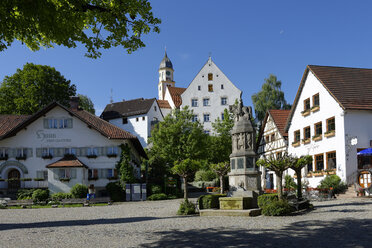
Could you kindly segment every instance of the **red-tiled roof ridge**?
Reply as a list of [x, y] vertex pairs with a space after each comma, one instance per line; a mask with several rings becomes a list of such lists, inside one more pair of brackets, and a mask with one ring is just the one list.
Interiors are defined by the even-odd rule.
[[182, 101], [181, 94], [187, 89], [185, 88], [179, 87], [175, 87], [169, 86], [167, 87], [174, 103], [177, 108], [178, 108], [182, 105]]
[[292, 109], [287, 121], [285, 129], [288, 131], [293, 115], [309, 71], [311, 71], [314, 75], [324, 87], [340, 106], [342, 109], [359, 110], [372, 110], [372, 69], [347, 67], [312, 65], [308, 65], [305, 70], [294, 101]]
[[171, 109], [171, 107], [168, 101], [166, 100], [157, 100], [159, 107], [160, 108], [164, 108]]
[[72, 155], [68, 155], [54, 162], [47, 165], [46, 164], [46, 168], [54, 168], [71, 167], [81, 167], [88, 168], [88, 166], [86, 165], [77, 158], [76, 156]]

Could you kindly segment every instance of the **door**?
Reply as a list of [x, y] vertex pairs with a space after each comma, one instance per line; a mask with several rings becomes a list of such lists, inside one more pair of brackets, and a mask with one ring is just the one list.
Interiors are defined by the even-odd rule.
[[13, 169], [9, 171], [8, 176], [8, 189], [11, 191], [17, 191], [20, 187], [20, 173], [17, 169]]

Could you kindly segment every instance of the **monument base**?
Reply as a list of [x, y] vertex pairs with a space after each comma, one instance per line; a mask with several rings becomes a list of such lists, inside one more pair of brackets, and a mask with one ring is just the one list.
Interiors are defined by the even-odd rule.
[[220, 197], [219, 199], [220, 209], [223, 210], [239, 210], [248, 209], [252, 208], [252, 198], [250, 197]]

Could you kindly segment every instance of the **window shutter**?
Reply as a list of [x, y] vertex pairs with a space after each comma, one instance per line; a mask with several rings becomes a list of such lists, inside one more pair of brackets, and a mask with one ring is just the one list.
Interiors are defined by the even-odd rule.
[[33, 149], [31, 148], [27, 148], [27, 157], [33, 157]]
[[71, 178], [74, 179], [76, 178], [76, 173], [77, 175], [76, 170], [77, 169], [71, 169], [70, 174]]
[[43, 122], [44, 128], [47, 129], [49, 128], [48, 121], [48, 119], [44, 119]]
[[16, 155], [16, 149], [14, 148], [10, 149], [8, 151], [8, 156], [11, 157], [15, 157]]
[[37, 176], [35, 177], [39, 178], [43, 178], [43, 171], [37, 171]]
[[79, 148], [80, 152], [80, 156], [86, 156], [87, 154], [87, 149], [89, 148], [85, 147], [81, 147], [83, 148]]
[[80, 149], [81, 148], [75, 148], [76, 154], [76, 156], [81, 156]]
[[73, 127], [72, 122], [72, 118], [68, 118], [70, 119], [67, 119], [67, 128], [72, 128]]
[[64, 148], [54, 148], [55, 156], [58, 157], [62, 157], [64, 154]]
[[93, 169], [93, 176], [94, 178], [98, 178], [98, 170], [97, 169]]
[[42, 155], [42, 148], [36, 148], [36, 157], [41, 157]]
[[114, 169], [114, 177], [117, 178], [118, 176], [117, 169]]

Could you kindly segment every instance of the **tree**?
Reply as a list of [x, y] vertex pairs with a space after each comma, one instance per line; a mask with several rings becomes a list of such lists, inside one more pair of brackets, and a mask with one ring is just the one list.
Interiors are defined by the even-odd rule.
[[25, 44], [33, 51], [39, 50], [41, 47], [48, 48], [57, 45], [62, 45], [69, 48], [76, 47], [78, 42], [86, 46], [86, 57], [96, 58], [101, 56], [100, 49], [107, 49], [113, 47], [121, 46], [130, 53], [145, 45], [141, 39], [141, 35], [152, 31], [157, 33], [161, 32], [158, 26], [161, 22], [159, 18], [154, 18], [150, 3], [146, 0], [104, 1], [80, 0], [34, 0], [32, 1], [0, 1], [0, 51], [7, 49], [15, 39], [20, 41]]
[[221, 193], [222, 194], [223, 194], [225, 190], [224, 188], [223, 177], [229, 172], [230, 168], [230, 163], [228, 162], [220, 162], [222, 163], [212, 164], [211, 163], [211, 168], [218, 176], [220, 181]]
[[122, 144], [120, 145], [121, 151], [120, 158], [116, 165], [116, 168], [119, 173], [120, 179], [122, 186], [123, 186], [128, 183], [133, 183], [137, 180], [134, 176], [134, 172], [133, 167], [130, 163], [131, 159], [130, 151], [130, 147], [126, 144]]
[[283, 91], [281, 91], [281, 81], [278, 81], [276, 76], [270, 73], [269, 78], [265, 78], [265, 82], [262, 86], [261, 91], [253, 95], [252, 96], [252, 101], [254, 106], [256, 117], [260, 123], [262, 122], [268, 109], [290, 109], [291, 105], [286, 102]]
[[312, 163], [313, 159], [312, 160], [312, 156], [308, 155], [297, 158], [298, 157], [294, 157], [291, 159], [292, 163], [290, 166], [290, 168], [294, 170], [296, 174], [297, 178], [297, 197], [298, 199], [302, 199], [302, 191], [301, 172], [302, 168], [303, 168], [307, 165]]
[[63, 105], [69, 106], [70, 96], [74, 96], [76, 92], [76, 86], [66, 79], [53, 67], [42, 65], [36, 65], [28, 62], [22, 69], [17, 69], [16, 73], [11, 76], [6, 76], [3, 81], [0, 87], [0, 114], [33, 114], [53, 101], [57, 101]]
[[260, 159], [255, 163], [259, 166], [262, 166], [267, 168], [275, 172], [277, 179], [278, 198], [281, 200], [283, 198], [282, 185], [283, 176], [283, 172], [289, 168], [292, 163], [293, 165], [293, 158], [286, 153], [285, 154], [276, 158], [273, 155], [265, 158]]
[[208, 161], [212, 163], [216, 163], [229, 161], [229, 157], [232, 151], [232, 147], [231, 130], [233, 128], [234, 122], [230, 112], [226, 108], [224, 111], [224, 120], [220, 120], [218, 117], [212, 126], [217, 136], [209, 136], [208, 141]]
[[76, 95], [79, 97], [79, 106], [83, 109], [93, 114], [95, 114], [94, 104], [93, 103], [89, 97], [85, 95], [80, 94]]
[[200, 166], [200, 162], [198, 161], [187, 158], [187, 159], [180, 161], [175, 161], [174, 165], [171, 170], [172, 172], [173, 173], [178, 175], [183, 178], [184, 192], [184, 200], [187, 201], [188, 199], [187, 181], [188, 177], [192, 175]]
[[186, 159], [191, 159], [198, 160], [206, 157], [206, 150], [205, 152], [207, 136], [204, 132], [202, 125], [198, 122], [192, 122], [192, 112], [186, 107], [182, 110], [176, 109], [171, 114], [166, 116], [163, 121], [158, 123], [152, 131], [149, 140], [149, 146], [151, 147], [149, 151], [149, 161], [151, 165], [154, 160], [163, 161], [163, 164], [173, 165], [176, 161], [180, 162]]

